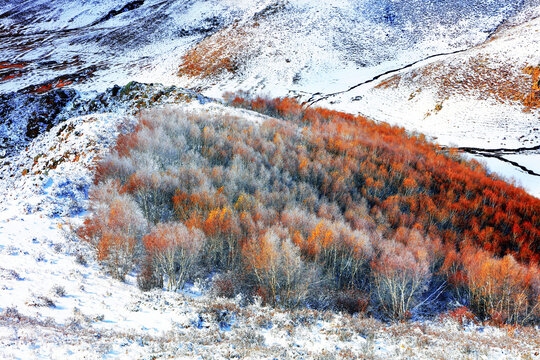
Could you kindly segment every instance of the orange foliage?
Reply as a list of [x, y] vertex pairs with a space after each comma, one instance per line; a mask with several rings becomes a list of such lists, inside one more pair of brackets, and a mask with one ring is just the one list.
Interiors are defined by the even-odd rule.
[[207, 193], [187, 194], [178, 189], [172, 199], [177, 216], [180, 220], [186, 222], [193, 218], [192, 222], [196, 219], [204, 217], [213, 209], [221, 203], [219, 195], [213, 196]]
[[397, 88], [401, 79], [401, 76], [399, 75], [394, 75], [390, 77], [389, 78], [382, 81], [377, 85], [376, 84], [375, 88], [385, 88], [385, 89], [390, 87], [395, 88]]
[[469, 300], [472, 308], [483, 317], [487, 317], [499, 323], [525, 323], [540, 314], [539, 302], [540, 298], [540, 272], [537, 266], [525, 266], [520, 264], [510, 255], [506, 255], [501, 259], [495, 258], [485, 251], [467, 247], [458, 260], [454, 254], [452, 259], [447, 257], [446, 268], [451, 262], [454, 269], [453, 281], [466, 288], [469, 293]]
[[[302, 268], [305, 261], [323, 276], [326, 285], [337, 291], [368, 288], [377, 290], [380, 302], [391, 316], [406, 317], [414, 301], [423, 291], [431, 275], [445, 276], [456, 291], [465, 297], [499, 299], [504, 291], [485, 292], [485, 278], [527, 298], [511, 298], [514, 303], [527, 304], [505, 317], [509, 322], [521, 321], [531, 313], [538, 286], [533, 280], [540, 257], [540, 201], [522, 190], [489, 175], [478, 163], [464, 161], [453, 151], [445, 152], [421, 136], [411, 136], [402, 128], [373, 122], [363, 117], [317, 108], [305, 109], [293, 99], [246, 99], [231, 94], [227, 96], [234, 105], [250, 108], [288, 120], [269, 119], [256, 127], [231, 119], [209, 121], [182, 116], [182, 122], [161, 117], [143, 119], [133, 133], [119, 138], [114, 157], [101, 163], [96, 178], [99, 184], [110, 178], [116, 179], [118, 191], [144, 205], [145, 199], [161, 200], [142, 207], [145, 215], [152, 223], [175, 220], [184, 223], [189, 230], [201, 229], [207, 237], [200, 261], [212, 271], [246, 269], [258, 279], [256, 286], [273, 300], [294, 293], [289, 275]], [[156, 152], [157, 143], [148, 139], [154, 130], [157, 135], [180, 133], [186, 150], [179, 156], [173, 151]], [[106, 214], [103, 221], [92, 218], [83, 229], [97, 245], [112, 217]], [[143, 162], [161, 156], [167, 157], [155, 168], [164, 167], [165, 171], [140, 171], [133, 166], [144, 151]], [[471, 307], [478, 315], [496, 317], [502, 310], [476, 305]], [[471, 257], [467, 249], [473, 249], [481, 255], [473, 262], [462, 260]], [[503, 265], [512, 269], [503, 282], [495, 272], [504, 273]], [[154, 243], [148, 243], [147, 250], [163, 247], [156, 238]], [[179, 140], [167, 139], [169, 148], [174, 149]], [[106, 235], [103, 245], [105, 254], [111, 240]], [[485, 270], [479, 271], [472, 263], [487, 264]], [[525, 283], [515, 274], [521, 274], [529, 279]], [[160, 181], [169, 184], [162, 192]], [[406, 301], [393, 301], [403, 295]], [[403, 289], [396, 293], [396, 283]]]
[[246, 29], [234, 24], [232, 27], [224, 29], [200, 42], [182, 57], [182, 62], [178, 72], [179, 76], [195, 77], [196, 76], [209, 77], [223, 74], [228, 72], [233, 73], [237, 71], [240, 65], [240, 61], [242, 56], [242, 50], [244, 46], [242, 42], [246, 35]]
[[461, 63], [445, 63], [441, 62], [428, 65], [413, 72], [413, 78], [420, 73], [423, 83], [438, 87], [438, 94], [440, 99], [444, 99], [454, 94], [470, 93], [480, 99], [492, 99], [501, 103], [509, 103], [518, 102], [522, 104], [524, 112], [540, 108], [540, 92], [539, 88], [540, 66], [527, 66], [522, 69], [506, 65], [502, 65], [495, 59], [483, 56], [478, 56]]
[[0, 63], [0, 69], [9, 68], [23, 68], [28, 64], [24, 63], [11, 63], [3, 61], [1, 62]]
[[532, 77], [530, 93], [526, 95], [523, 99], [523, 103], [526, 107], [526, 111], [536, 108], [540, 108], [540, 66], [532, 67], [534, 66], [529, 66], [524, 69], [524, 72]]
[[227, 207], [223, 207], [211, 211], [208, 216], [203, 225], [203, 229], [205, 233], [209, 236], [214, 236], [220, 234], [232, 234], [237, 233], [239, 229], [238, 227], [237, 220], [235, 215], [231, 209]]
[[[489, 177], [478, 164], [455, 160], [455, 154], [443, 155], [437, 146], [429, 143], [422, 137], [408, 136], [404, 129], [383, 124], [376, 124], [362, 117], [319, 108], [303, 110], [302, 106], [290, 99], [265, 100], [260, 98], [249, 100], [236, 96], [233, 101], [234, 105], [262, 109], [267, 113], [292, 118], [303, 123], [310, 122], [308, 141], [314, 152], [301, 156], [295, 171], [309, 181], [319, 183], [324, 194], [341, 202], [350, 197], [336, 198], [336, 192], [352, 193], [352, 199], [358, 198], [353, 187], [348, 186], [349, 181], [360, 183], [359, 193], [368, 199], [373, 214], [381, 210], [386, 219], [385, 230], [391, 237], [393, 230], [400, 226], [415, 227], [431, 237], [454, 243], [460, 239], [468, 239], [500, 256], [513, 252], [519, 261], [537, 263], [540, 259], [540, 201], [524, 191], [502, 181]], [[329, 169], [339, 169], [334, 172], [320, 173], [320, 166]], [[522, 226], [517, 226], [517, 219], [521, 219]], [[283, 114], [284, 109], [288, 109], [288, 114]]]
[[467, 324], [476, 322], [476, 318], [469, 308], [465, 306], [461, 306], [457, 308], [447, 312], [441, 316], [441, 320], [445, 320], [448, 319], [458, 323], [461, 325], [465, 325]]
[[274, 264], [278, 256], [276, 249], [268, 237], [268, 235], [264, 235], [259, 238], [246, 242], [242, 248], [242, 254], [248, 265], [256, 272], [268, 272]]
[[320, 221], [310, 235], [307, 240], [307, 251], [311, 256], [315, 256], [321, 249], [326, 249], [333, 245], [335, 240], [335, 234], [324, 221]]

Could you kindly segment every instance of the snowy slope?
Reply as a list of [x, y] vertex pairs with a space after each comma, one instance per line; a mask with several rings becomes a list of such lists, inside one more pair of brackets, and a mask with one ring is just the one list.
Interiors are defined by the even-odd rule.
[[11, 0], [0, 4], [0, 92], [15, 91], [29, 86], [48, 82], [62, 75], [73, 85], [85, 83], [80, 89], [101, 91], [116, 84], [123, 85], [132, 80], [173, 84], [175, 79], [174, 73], [180, 57], [190, 45], [216, 30], [256, 11], [268, 1], [170, 1], [146, 0], [124, 1], [116, 0], [112, 1], [98, 0], [79, 2], [63, 0], [41, 1], [25, 1]]
[[[483, 146], [487, 148], [529, 146], [540, 143], [538, 126], [540, 115], [538, 80], [527, 68], [538, 68], [540, 64], [540, 54], [537, 40], [540, 35], [540, 16], [520, 25], [502, 30], [488, 42], [464, 52], [432, 59], [401, 71], [395, 72], [370, 83], [328, 98], [319, 104], [343, 108], [353, 112], [362, 112], [378, 120], [399, 124], [437, 138], [440, 143], [447, 144], [454, 141], [460, 146]], [[535, 101], [526, 102], [527, 95]]]
[[[0, 92], [17, 90], [29, 85], [42, 83], [63, 75], [75, 83], [85, 82], [85, 88], [105, 89], [115, 83], [124, 84], [126, 79], [205, 88], [211, 96], [235, 89], [267, 92], [275, 96], [300, 93], [332, 92], [355, 84], [382, 72], [434, 54], [466, 48], [482, 42], [506, 20], [521, 12], [526, 1], [434, 1], [430, 0], [384, 1], [333, 1], [316, 2], [301, 0], [279, 1], [232, 1], [202, 0], [195, 1], [121, 0], [108, 1], [98, 0], [79, 2], [60, 0], [19, 1], [9, 0], [0, 5], [0, 47], [1, 61], [17, 66], [0, 72]], [[241, 52], [241, 66], [233, 76], [219, 79], [203, 77], [177, 79], [178, 67], [184, 63], [182, 57], [189, 48], [196, 48], [201, 40], [215, 35], [218, 41], [228, 37], [227, 52]]]
[[[35, 138], [27, 148], [10, 158], [14, 166], [4, 169], [0, 192], [3, 200], [0, 207], [0, 352], [4, 358], [52, 358], [97, 359], [108, 358], [147, 359], [155, 357], [226, 359], [231, 358], [338, 358], [363, 355], [376, 359], [397, 358], [436, 358], [458, 359], [475, 354], [481, 357], [504, 359], [532, 356], [538, 347], [538, 330], [518, 333], [471, 324], [463, 326], [447, 320], [407, 324], [384, 324], [372, 319], [304, 309], [288, 312], [245, 302], [242, 298], [230, 300], [216, 298], [203, 291], [206, 283], [192, 285], [183, 293], [159, 291], [144, 293], [139, 290], [133, 274], [123, 283], [106, 276], [93, 258], [92, 252], [71, 233], [71, 229], [81, 223], [92, 174], [90, 169], [94, 160], [104, 154], [119, 132], [118, 124], [128, 128], [134, 119], [129, 113], [92, 114], [68, 119]], [[171, 105], [191, 111], [208, 112], [244, 118], [256, 125], [265, 117], [242, 109], [231, 109], [215, 103], [179, 102]], [[18, 174], [26, 169], [24, 177]]]
[[451, 1], [437, 2], [424, 0], [394, 1], [332, 1], [316, 2], [296, 0], [292, 1], [280, 1], [263, 12], [227, 27], [205, 40], [217, 48], [224, 42], [229, 42], [222, 53], [211, 53], [212, 58], [208, 62], [212, 65], [230, 57], [237, 63], [236, 70], [220, 77], [204, 73], [199, 76], [183, 76], [184, 84], [204, 89], [214, 96], [219, 96], [222, 92], [237, 89], [269, 94], [275, 96], [322, 93], [328, 93], [352, 86], [383, 72], [438, 53], [455, 51], [481, 43], [503, 22], [519, 10], [521, 4], [513, 1]]
[[[123, 284], [104, 275], [89, 249], [70, 232], [84, 218], [94, 161], [107, 152], [118, 134], [133, 125], [137, 108], [152, 106], [180, 106], [190, 111], [221, 112], [259, 123], [263, 116], [243, 110], [227, 108], [189, 90], [165, 87], [179, 84], [218, 98], [225, 91], [244, 90], [276, 96], [297, 96], [342, 110], [362, 113], [426, 132], [444, 144], [512, 146], [537, 144], [537, 108], [523, 113], [523, 104], [515, 101], [498, 102], [457, 91], [442, 99], [432, 78], [412, 77], [422, 66], [457, 67], [477, 57], [487, 58], [489, 67], [510, 66], [511, 74], [518, 74], [526, 64], [537, 64], [538, 5], [535, 0], [516, 1], [350, 0], [343, 1], [201, 0], [183, 1], [161, 0], [0, 0], [0, 257], [0, 353], [3, 358], [150, 358], [154, 356], [181, 358], [341, 358], [361, 355], [373, 358], [533, 358], [540, 347], [538, 329], [516, 332], [445, 321], [387, 325], [370, 319], [304, 310], [289, 312], [246, 304], [243, 299], [223, 300], [202, 291], [207, 284], [192, 285], [185, 293], [139, 292], [133, 274]], [[461, 53], [432, 58], [402, 72], [397, 87], [362, 86], [353, 91], [325, 98], [385, 72], [437, 54], [457, 51]], [[524, 164], [538, 173], [537, 153], [504, 153], [505, 159]], [[513, 165], [492, 163], [502, 173], [523, 175]], [[186, 67], [193, 59], [211, 71], [193, 71]], [[531, 176], [523, 182], [535, 196], [537, 177]], [[442, 100], [442, 108], [424, 119], [423, 115]], [[125, 85], [133, 80], [161, 85], [132, 84], [121, 89], [112, 85]], [[410, 102], [408, 97], [421, 83], [422, 91]], [[460, 120], [450, 125], [449, 118]]]

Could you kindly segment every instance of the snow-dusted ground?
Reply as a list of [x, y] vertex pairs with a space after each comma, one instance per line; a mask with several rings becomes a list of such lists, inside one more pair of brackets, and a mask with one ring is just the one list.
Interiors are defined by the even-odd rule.
[[[385, 1], [375, 0], [354, 1], [333, 0], [316, 3], [304, 0], [276, 1], [269, 0], [247, 1], [200, 0], [191, 2], [150, 0], [143, 1], [95, 0], [75, 3], [67, 0], [49, 0], [27, 1], [9, 0], [0, 5], [1, 60], [24, 65], [14, 73], [21, 75], [0, 82], [0, 92], [12, 91], [62, 75], [79, 73], [88, 70], [91, 74], [84, 79], [84, 88], [102, 91], [116, 83], [122, 85], [131, 80], [204, 88], [209, 96], [221, 96], [223, 91], [246, 90], [277, 96], [300, 93], [328, 93], [349, 87], [383, 72], [438, 53], [459, 50], [482, 43], [503, 21], [513, 18], [531, 1], [457, 0], [434, 2], [430, 0]], [[217, 82], [213, 79], [178, 79], [177, 70], [187, 49], [194, 46], [202, 39], [222, 31], [235, 35], [234, 28], [243, 29], [241, 38], [233, 38], [228, 51], [236, 51], [239, 46], [245, 57], [238, 72]]]
[[9, 0], [0, 3], [0, 14], [2, 18], [0, 24], [0, 61], [22, 66], [4, 74], [14, 76], [4, 80], [0, 70], [0, 92], [14, 91], [51, 80], [59, 76], [68, 76], [75, 82], [71, 86], [84, 91], [94, 90], [101, 91], [116, 84], [123, 85], [131, 81], [158, 82], [169, 85], [178, 84], [176, 73], [180, 59], [188, 47], [222, 27], [247, 16], [251, 16], [271, 1], [265, 0], [242, 1], [224, 0], [175, 1], [147, 0], [143, 1], [115, 0], [96, 0], [75, 2], [67, 0], [47, 0], [29, 1]]
[[[93, 161], [106, 152], [118, 134], [118, 125], [129, 126], [135, 119], [128, 110], [115, 110], [71, 118], [33, 139], [20, 139], [21, 151], [1, 153], [0, 186], [0, 354], [2, 358], [151, 358], [155, 356], [182, 358], [343, 358], [361, 355], [367, 358], [537, 358], [540, 347], [539, 329], [513, 331], [473, 325], [463, 327], [452, 322], [432, 322], [386, 325], [371, 319], [302, 310], [289, 313], [235, 300], [216, 299], [199, 284], [182, 293], [140, 292], [132, 275], [123, 283], [105, 277], [88, 248], [70, 233], [84, 217]], [[454, 62], [475, 53], [498, 54], [500, 62], [537, 61], [538, 5], [533, 1], [377, 1], [243, 1], [233, 0], [163, 1], [159, 0], [129, 1], [8, 0], [0, 3], [0, 88], [2, 94], [41, 84], [66, 85], [82, 91], [98, 91], [134, 80], [198, 87], [210, 95], [221, 96], [223, 91], [244, 90], [275, 96], [299, 95], [304, 99], [340, 91], [388, 71], [438, 53], [465, 49], [482, 43], [504, 20], [509, 20], [493, 41], [461, 54], [449, 55], [418, 64], [417, 68], [438, 61]], [[525, 146], [538, 145], [538, 112], [524, 113], [520, 104], [495, 104], [460, 94], [446, 100], [436, 113], [436, 90], [425, 89], [411, 101], [407, 100], [415, 89], [413, 82], [397, 89], [375, 89], [370, 85], [320, 104], [365, 115], [425, 132], [441, 143], [476, 147]], [[177, 77], [177, 70], [186, 51], [213, 34], [233, 32], [234, 26], [244, 29], [242, 39], [236, 39], [245, 58], [238, 72], [218, 79]], [[493, 170], [514, 176], [534, 195], [540, 196], [540, 181], [496, 160], [487, 160]], [[239, 109], [223, 109], [222, 105], [192, 103], [181, 105], [206, 111], [226, 111], [259, 122], [263, 116]], [[538, 172], [538, 154], [504, 156]], [[526, 12], [518, 12], [522, 3], [533, 6]]]
[[[377, 120], [397, 124], [433, 137], [441, 144], [489, 148], [511, 148], [532, 146], [540, 144], [540, 109], [528, 109], [518, 99], [500, 98], [498, 82], [500, 77], [505, 77], [508, 85], [512, 85], [511, 78], [523, 76], [529, 90], [533, 86], [532, 77], [525, 77], [523, 71], [526, 66], [536, 66], [540, 64], [540, 53], [536, 43], [540, 32], [540, 16], [518, 26], [502, 30], [494, 40], [464, 52], [432, 59], [418, 64], [402, 71], [393, 73], [376, 81], [321, 101], [318, 104], [356, 113], [360, 112]], [[483, 71], [483, 74], [467, 74], [473, 71]], [[466, 82], [468, 86], [459, 87], [460, 82]], [[472, 87], [473, 80], [478, 80], [476, 87]], [[469, 80], [466, 75], [478, 76]], [[515, 81], [516, 86], [521, 85], [520, 81]], [[456, 86], [451, 89], [443, 87]]]
[[[110, 358], [149, 359], [154, 357], [195, 358], [303, 358], [334, 359], [359, 356], [376, 359], [401, 358], [432, 358], [459, 359], [472, 357], [506, 359], [533, 358], [540, 345], [539, 329], [514, 331], [474, 325], [461, 326], [451, 321], [436, 321], [387, 325], [372, 319], [304, 309], [288, 312], [248, 303], [241, 298], [230, 300], [215, 298], [204, 283], [189, 286], [182, 294], [157, 290], [147, 293], [140, 292], [132, 273], [125, 282], [113, 280], [102, 272], [88, 247], [74, 236], [71, 230], [81, 222], [86, 206], [86, 196], [92, 174], [89, 168], [95, 159], [104, 154], [118, 133], [118, 124], [128, 125], [134, 122], [132, 116], [107, 113], [72, 118], [36, 138], [26, 149], [9, 160], [14, 164], [1, 182], [0, 229], [0, 352], [5, 359], [57, 358], [92, 359]], [[222, 113], [245, 117], [246, 121], [259, 122], [265, 117], [242, 109], [230, 109], [215, 103], [192, 103], [173, 105], [205, 112]]]
[[232, 53], [240, 50], [244, 56], [235, 74], [229, 74], [218, 81], [214, 78], [199, 78], [185, 79], [182, 84], [200, 87], [210, 96], [219, 97], [224, 91], [243, 90], [275, 96], [329, 93], [345, 89], [387, 71], [435, 54], [463, 49], [482, 43], [497, 26], [521, 8], [516, 2], [472, 1], [466, 2], [459, 0], [435, 3], [429, 0], [387, 1], [353, 1], [333, 0], [321, 2], [295, 0], [275, 3], [282, 6], [261, 16], [246, 18], [223, 30], [232, 41], [227, 52]]

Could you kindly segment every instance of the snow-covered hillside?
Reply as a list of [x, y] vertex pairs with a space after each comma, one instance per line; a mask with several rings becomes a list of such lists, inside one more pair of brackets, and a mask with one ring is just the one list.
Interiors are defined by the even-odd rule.
[[[390, 1], [337, 1], [313, 2], [301, 0], [281, 1], [162, 1], [152, 0], [120, 1], [87, 1], [79, 3], [64, 0], [42, 1], [8, 1], [0, 6], [0, 35], [3, 39], [0, 49], [6, 66], [19, 66], [7, 73], [0, 85], [0, 91], [6, 92], [47, 81], [63, 75], [75, 83], [85, 81], [85, 89], [125, 82], [126, 78], [172, 84], [178, 81], [205, 89], [213, 95], [236, 89], [267, 92], [275, 96], [298, 92], [329, 92], [346, 88], [387, 70], [439, 53], [462, 49], [481, 43], [505, 21], [521, 11], [527, 2], [503, 1], [466, 1], [458, 0], [435, 2], [426, 0]], [[222, 79], [202, 77], [177, 80], [177, 71], [184, 61], [182, 57], [188, 48], [196, 48], [205, 36], [207, 42], [227, 42], [224, 53], [209, 61], [219, 62], [221, 57], [238, 57], [238, 71]]]
[[540, 113], [538, 85], [540, 10], [537, 0], [403, 0], [324, 1], [288, 0], [5, 0], [0, 2], [0, 271], [0, 354], [2, 358], [233, 358], [353, 358], [360, 355], [371, 358], [537, 358], [540, 345], [537, 328], [514, 331], [442, 319], [390, 325], [372, 319], [303, 309], [289, 312], [248, 303], [243, 299], [216, 299], [206, 283], [192, 284], [183, 293], [139, 291], [134, 273], [123, 284], [105, 275], [91, 252], [72, 232], [85, 217], [95, 161], [108, 152], [120, 132], [132, 129], [139, 109], [156, 106], [173, 106], [201, 112], [215, 112], [259, 122], [264, 115], [227, 107], [214, 100], [226, 92], [242, 90], [255, 94], [296, 97], [311, 104], [368, 116], [424, 133], [444, 145], [460, 146], [502, 176], [515, 177], [532, 194], [540, 198]]
[[[336, 358], [366, 356], [376, 359], [397, 358], [435, 358], [459, 359], [469, 356], [505, 359], [533, 356], [539, 345], [537, 330], [509, 331], [466, 323], [462, 325], [451, 319], [416, 322], [411, 324], [385, 324], [372, 319], [341, 314], [308, 310], [285, 311], [248, 303], [240, 297], [232, 300], [217, 298], [206, 290], [207, 283], [193, 284], [180, 294], [158, 290], [143, 294], [138, 288], [134, 274], [130, 274], [123, 283], [106, 276], [94, 258], [91, 250], [73, 235], [72, 228], [80, 224], [86, 208], [87, 191], [92, 179], [91, 168], [94, 160], [104, 154], [119, 132], [130, 127], [134, 120], [130, 114], [117, 112], [86, 115], [70, 118], [35, 138], [29, 146], [10, 158], [13, 167], [3, 167], [0, 214], [0, 350], [4, 358], [55, 358], [68, 357], [78, 359], [118, 358], [143, 359], [158, 357], [223, 359], [228, 358]], [[260, 122], [265, 116], [240, 109], [231, 109], [219, 104], [177, 100], [171, 106], [192, 111], [208, 112], [243, 118], [255, 124]]]
[[[514, 2], [456, 1], [435, 2], [431, 1], [415, 0], [411, 1], [328, 1], [315, 3], [306, 1], [279, 1], [254, 16], [224, 28], [194, 48], [196, 54], [211, 66], [228, 59], [234, 63], [234, 70], [218, 74], [210, 74], [204, 71], [185, 83], [204, 89], [217, 97], [224, 91], [239, 90], [247, 90], [277, 96], [303, 94], [328, 93], [352, 86], [383, 72], [438, 53], [450, 52], [470, 47], [484, 41], [507, 19], [520, 9], [521, 5]], [[222, 46], [222, 51], [214, 51]]]
[[63, 0], [41, 1], [5, 1], [0, 4], [0, 54], [0, 92], [16, 91], [31, 85], [46, 84], [75, 86], [84, 82], [79, 88], [83, 90], [103, 90], [116, 84], [123, 85], [132, 80], [173, 84], [180, 57], [189, 46], [237, 19], [249, 16], [265, 5], [269, 1], [199, 1], [117, 0], [111, 1], [97, 0], [78, 2]]
[[[241, 91], [273, 96], [296, 96], [305, 101], [355, 113], [360, 112], [377, 120], [394, 123], [428, 134], [443, 145], [470, 146], [482, 148], [533, 148], [538, 145], [539, 107], [523, 112], [525, 105], [514, 100], [514, 96], [524, 96], [533, 84], [534, 76], [523, 72], [529, 66], [531, 73], [540, 62], [535, 40], [538, 36], [540, 7], [536, 1], [437, 1], [427, 0], [387, 1], [333, 1], [315, 2], [299, 0], [281, 1], [230, 1], [202, 0], [189, 2], [148, 0], [122, 1], [87, 1], [80, 3], [62, 0], [40, 1], [7, 1], [0, 5], [0, 93], [21, 90], [38, 93], [67, 86], [82, 91], [102, 91], [116, 84], [123, 85], [132, 80], [193, 88], [209, 96], [220, 97], [226, 91]], [[509, 162], [495, 166], [491, 157], [490, 166], [505, 177], [517, 177], [531, 193], [540, 196], [538, 173], [529, 168], [525, 171]], [[388, 72], [383, 86], [372, 80]], [[518, 83], [518, 90], [503, 94], [509, 86], [513, 88]], [[528, 156], [520, 164], [531, 163]]]

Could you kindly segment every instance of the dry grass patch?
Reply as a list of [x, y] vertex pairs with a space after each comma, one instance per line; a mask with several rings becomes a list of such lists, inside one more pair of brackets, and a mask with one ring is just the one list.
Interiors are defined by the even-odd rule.
[[227, 73], [236, 73], [240, 68], [246, 53], [250, 27], [242, 26], [235, 24], [230, 27], [226, 28], [203, 40], [190, 50], [182, 57], [182, 63], [179, 68], [178, 75], [181, 76], [207, 78], [221, 76]]
[[[416, 82], [418, 77], [423, 86], [435, 86], [439, 99], [447, 99], [452, 96], [459, 95], [471, 95], [480, 100], [492, 100], [500, 104], [516, 103], [521, 104], [525, 112], [540, 108], [540, 89], [539, 85], [540, 73], [540, 66], [526, 66], [522, 67], [503, 64], [493, 59], [480, 55], [469, 59], [463, 62], [448, 63], [438, 62], [413, 71], [408, 78], [408, 83]], [[390, 78], [376, 87], [397, 87], [396, 79]]]
[[375, 88], [385, 88], [383, 89], [392, 88], [396, 88], [398, 87], [401, 80], [401, 75], [397, 74], [399, 75], [394, 75], [382, 81], [377, 85], [376, 84]]

